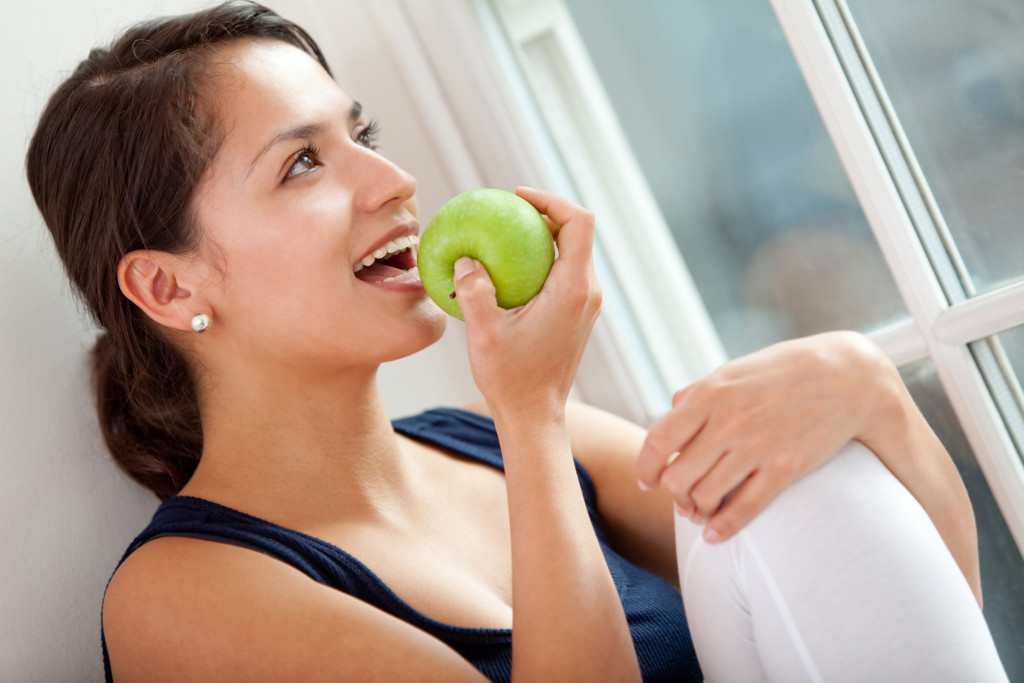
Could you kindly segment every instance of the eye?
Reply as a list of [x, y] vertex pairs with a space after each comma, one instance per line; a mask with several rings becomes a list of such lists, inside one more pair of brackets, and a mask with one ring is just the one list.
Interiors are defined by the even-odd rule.
[[309, 143], [305, 148], [301, 150], [295, 155], [293, 163], [286, 175], [285, 179], [310, 172], [322, 165], [319, 159], [319, 150]]
[[355, 138], [356, 142], [372, 150], [376, 150], [378, 147], [377, 142], [380, 131], [379, 123], [375, 120], [371, 120], [365, 127], [358, 131]]

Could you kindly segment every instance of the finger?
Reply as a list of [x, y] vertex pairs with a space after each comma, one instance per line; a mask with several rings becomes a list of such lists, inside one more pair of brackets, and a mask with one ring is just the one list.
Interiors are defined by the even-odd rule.
[[556, 240], [559, 252], [559, 259], [565, 259], [571, 262], [590, 261], [593, 247], [594, 217], [591, 212], [565, 198], [550, 192], [520, 186], [517, 190], [518, 195], [530, 203], [541, 213], [550, 218], [548, 224]]
[[729, 451], [707, 469], [703, 477], [693, 485], [690, 494], [695, 507], [695, 514], [704, 519], [709, 519], [718, 512], [730, 493], [739, 487], [755, 470], [754, 465], [745, 461], [737, 451]]
[[485, 267], [477, 261], [468, 257], [462, 257], [454, 264], [454, 282], [455, 294], [467, 325], [484, 325], [493, 324], [500, 315], [500, 310], [496, 302], [494, 286]]
[[695, 517], [701, 510], [693, 494], [695, 487], [709, 471], [714, 469], [719, 461], [725, 456], [722, 450], [703, 449], [698, 451], [688, 447], [684, 452], [670, 462], [661, 474], [660, 482], [672, 495], [678, 509], [691, 519], [699, 522], [709, 517], [709, 513], [700, 518]]
[[710, 543], [722, 542], [732, 537], [755, 518], [780, 492], [771, 480], [760, 472], [756, 472], [740, 485], [729, 498], [726, 504], [709, 519], [704, 530], [704, 539]]
[[684, 403], [673, 408], [651, 427], [638, 456], [636, 465], [638, 481], [641, 487], [647, 490], [652, 490], [658, 486], [663, 471], [673, 454], [682, 451], [703, 427], [707, 418], [707, 412], [700, 406], [694, 406]]
[[685, 399], [688, 394], [690, 389], [695, 385], [691, 384], [678, 390], [673, 394], [671, 402], [673, 407], [677, 406], [681, 402]]

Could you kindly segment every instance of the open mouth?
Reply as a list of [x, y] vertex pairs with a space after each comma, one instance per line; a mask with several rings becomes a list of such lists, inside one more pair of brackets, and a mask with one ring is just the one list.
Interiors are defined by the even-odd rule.
[[419, 241], [418, 235], [408, 235], [388, 242], [372, 254], [365, 257], [362, 261], [354, 266], [354, 271], [357, 278], [363, 281], [376, 283], [385, 282], [407, 280], [418, 276], [415, 248]]

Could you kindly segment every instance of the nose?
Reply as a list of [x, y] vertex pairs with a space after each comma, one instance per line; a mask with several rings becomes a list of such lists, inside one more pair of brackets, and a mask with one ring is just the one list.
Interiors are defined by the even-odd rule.
[[366, 149], [360, 151], [360, 161], [353, 170], [357, 173], [357, 185], [359, 189], [356, 194], [356, 205], [363, 212], [374, 212], [392, 203], [398, 206], [412, 199], [415, 194], [417, 183], [415, 178], [396, 164], [372, 150]]

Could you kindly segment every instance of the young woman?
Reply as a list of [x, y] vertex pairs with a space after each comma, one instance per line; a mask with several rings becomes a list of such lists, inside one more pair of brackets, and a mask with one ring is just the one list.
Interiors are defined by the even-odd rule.
[[[955, 469], [881, 353], [858, 335], [840, 333], [783, 344], [733, 363], [677, 394], [674, 409], [649, 432], [565, 399], [601, 301], [591, 262], [593, 216], [547, 191], [519, 188], [518, 193], [548, 217], [560, 254], [540, 296], [516, 311], [497, 309], [486, 270], [467, 258], [456, 266], [456, 289], [465, 317], [472, 373], [486, 402], [467, 410], [440, 409], [391, 422], [374, 384], [378, 365], [416, 352], [440, 338], [446, 318], [425, 296], [415, 273], [416, 180], [374, 151], [376, 127], [332, 79], [318, 47], [302, 29], [258, 5], [236, 1], [200, 13], [141, 24], [81, 63], [48, 103], [29, 149], [28, 172], [33, 193], [71, 278], [103, 331], [94, 353], [98, 409], [107, 444], [120, 466], [166, 501], [122, 560], [107, 589], [102, 616], [107, 677], [119, 680], [637, 680], [701, 680], [686, 618], [693, 624], [705, 677], [714, 680], [859, 680], [912, 670], [931, 680], [1000, 675], [1001, 670], [982, 618], [973, 514]], [[688, 614], [672, 585], [681, 576]], [[673, 501], [679, 514], [678, 570]]]

